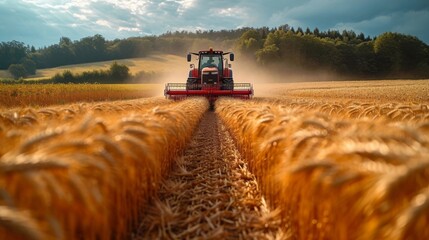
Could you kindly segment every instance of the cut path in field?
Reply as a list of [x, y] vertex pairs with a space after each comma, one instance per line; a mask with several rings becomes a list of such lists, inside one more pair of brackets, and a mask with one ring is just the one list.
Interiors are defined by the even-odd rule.
[[277, 212], [268, 210], [259, 190], [254, 176], [250, 173], [236, 148], [232, 139], [228, 132], [218, 119], [214, 112], [207, 112], [203, 118], [189, 146], [182, 157], [178, 159], [176, 164], [159, 191], [158, 196], [146, 210], [144, 218], [134, 239], [274, 239], [285, 238], [285, 234], [279, 230], [280, 222]]

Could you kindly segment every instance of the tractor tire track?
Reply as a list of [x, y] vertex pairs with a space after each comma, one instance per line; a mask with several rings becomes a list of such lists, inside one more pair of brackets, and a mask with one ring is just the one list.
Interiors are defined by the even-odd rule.
[[277, 211], [268, 212], [254, 176], [248, 171], [245, 163], [241, 158], [226, 128], [222, 125], [214, 112], [207, 112], [203, 118], [194, 136], [190, 145], [183, 156], [179, 158], [173, 170], [163, 184], [158, 194], [158, 198], [154, 200], [146, 210], [144, 218], [137, 232], [133, 238], [138, 239], [282, 239], [287, 237], [279, 230], [280, 222]]

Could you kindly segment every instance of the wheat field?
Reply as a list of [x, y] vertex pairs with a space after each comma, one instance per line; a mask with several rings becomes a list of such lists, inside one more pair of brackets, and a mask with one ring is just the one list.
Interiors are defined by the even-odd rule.
[[0, 235], [2, 239], [18, 238], [29, 239], [123, 239], [138, 222], [141, 207], [149, 200], [163, 176], [167, 173], [173, 160], [184, 148], [201, 116], [209, 106], [205, 99], [191, 99], [181, 102], [172, 102], [162, 99], [150, 99], [122, 101], [108, 103], [78, 104], [35, 110], [30, 108], [17, 111], [5, 112], [0, 115], [0, 184], [1, 188]]
[[162, 86], [158, 84], [23, 84], [0, 84], [0, 110], [5, 110], [16, 107], [21, 108], [26, 107], [41, 108], [53, 105], [69, 104], [79, 102], [86, 102], [109, 101], [132, 99], [147, 97], [161, 96], [160, 92], [162, 91]]
[[428, 227], [429, 215], [429, 161], [429, 112], [427, 104], [375, 104], [345, 101], [329, 102], [305, 98], [292, 100], [283, 98], [261, 99], [246, 102], [229, 99], [220, 100], [216, 104], [217, 112], [235, 139], [238, 146], [248, 163], [272, 209], [279, 209], [281, 213], [282, 225], [289, 234], [291, 239], [427, 239], [429, 235]]
[[0, 239], [291, 239], [429, 239], [429, 109], [427, 81], [376, 81], [370, 82], [315, 83], [292, 84], [273, 87], [271, 97], [259, 97], [249, 100], [223, 98], [216, 101], [214, 111], [208, 111], [208, 102], [203, 98], [192, 98], [175, 102], [160, 98], [144, 98], [129, 100], [69, 103], [39, 107], [25, 106], [0, 109]]

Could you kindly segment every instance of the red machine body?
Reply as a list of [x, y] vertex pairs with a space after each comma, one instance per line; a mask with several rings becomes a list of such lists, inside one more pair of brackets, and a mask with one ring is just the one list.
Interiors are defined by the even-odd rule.
[[229, 60], [234, 62], [234, 54], [229, 52], [215, 51], [211, 48], [207, 51], [200, 51], [197, 53], [189, 53], [187, 57], [189, 63], [191, 60], [191, 55], [198, 55], [198, 68], [193, 64], [190, 65], [191, 69], [186, 83], [166, 83], [164, 94], [167, 98], [177, 100], [193, 96], [204, 96], [209, 99], [211, 105], [218, 97], [227, 96], [245, 99], [250, 99], [253, 95], [253, 86], [249, 83], [234, 83], [233, 76], [233, 72], [227, 58], [223, 57], [229, 54]]

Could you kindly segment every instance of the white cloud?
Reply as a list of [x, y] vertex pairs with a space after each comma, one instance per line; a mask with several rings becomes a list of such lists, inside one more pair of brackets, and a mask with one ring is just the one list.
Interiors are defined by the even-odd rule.
[[338, 23], [333, 27], [334, 29], [345, 30], [343, 29], [353, 30], [356, 32], [362, 32], [366, 34], [371, 36], [375, 36], [387, 31], [398, 32], [418, 36], [422, 40], [428, 42], [429, 38], [429, 34], [426, 29], [426, 25], [421, 23], [429, 22], [429, 10], [423, 10], [421, 11], [395, 12], [390, 14], [377, 16], [371, 19], [367, 19], [357, 22], [344, 22]]
[[108, 28], [112, 28], [111, 23], [105, 20], [99, 19], [101, 20], [97, 20], [96, 23], [97, 24], [101, 26], [108, 27]]
[[78, 19], [83, 21], [88, 20], [87, 16], [81, 14], [73, 13], [73, 16]]
[[[130, 37], [139, 34], [161, 34], [167, 31], [183, 30], [194, 31], [198, 29], [206, 30], [235, 29], [241, 27], [259, 27], [263, 26], [274, 27], [285, 24], [297, 27], [308, 27], [312, 29], [316, 27], [323, 31], [332, 28], [342, 29], [346, 28], [374, 36], [386, 31], [395, 31], [415, 35], [429, 43], [429, 32], [425, 29], [429, 19], [429, 1], [415, 0], [361, 0], [357, 1], [335, 0], [216, 0], [212, 1], [200, 0], [0, 0], [0, 21], [5, 23], [0, 30], [0, 41], [8, 41], [16, 39], [32, 44], [36, 37], [27, 37], [33, 35], [49, 44], [63, 36], [77, 39], [98, 33], [109, 39]], [[27, 39], [17, 38], [25, 35]], [[16, 19], [20, 16], [19, 21], [9, 19]]]
[[178, 13], [181, 14], [185, 13], [186, 11], [194, 6], [195, 6], [196, 0], [177, 0], [177, 2], [179, 5], [178, 9], [177, 10]]
[[[116, 8], [128, 10], [132, 15], [140, 15], [145, 14], [147, 6], [151, 4], [152, 1], [138, 0], [104, 0], [103, 2], [111, 5], [116, 7]], [[95, 1], [97, 0], [93, 0], [91, 1]]]
[[118, 30], [119, 32], [123, 31], [132, 32], [141, 32], [139, 28], [135, 27], [119, 27]]
[[81, 10], [80, 8], [80, 12], [84, 14], [91, 14], [94, 12], [90, 9], [82, 8]]
[[246, 11], [242, 8], [238, 7], [230, 7], [226, 8], [214, 8], [209, 11], [215, 16], [220, 16], [224, 18], [226, 17], [239, 18], [244, 19], [248, 18], [248, 15]]

